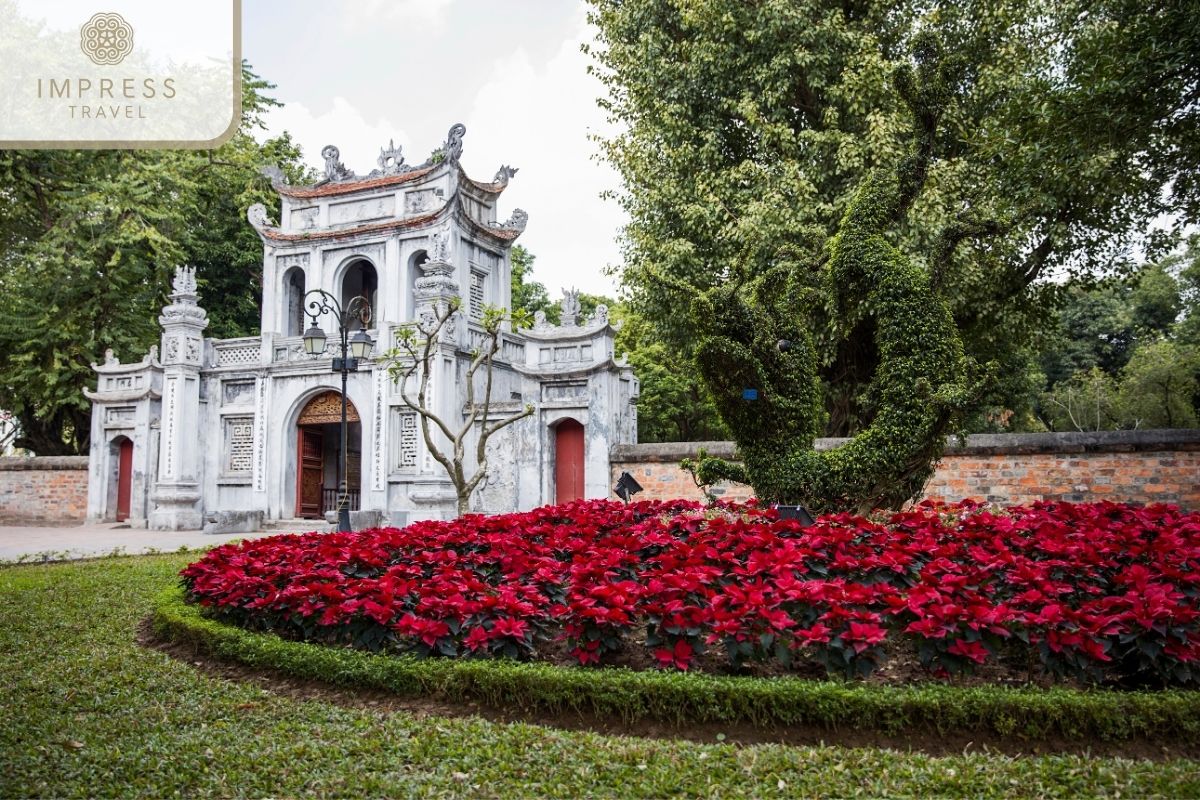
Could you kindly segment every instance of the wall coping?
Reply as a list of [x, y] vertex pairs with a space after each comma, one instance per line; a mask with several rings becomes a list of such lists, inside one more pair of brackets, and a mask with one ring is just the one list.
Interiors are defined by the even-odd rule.
[[44, 471], [67, 470], [87, 470], [89, 461], [88, 456], [34, 456], [32, 457], [0, 457], [0, 472], [13, 471]]
[[[948, 437], [945, 454], [955, 456], [1022, 454], [1069, 454], [1150, 451], [1200, 451], [1200, 429], [1153, 429], [1125, 431], [1036, 433], [1014, 434], [976, 434], [965, 437], [965, 443], [957, 437]], [[675, 462], [694, 456], [701, 447], [711, 456], [730, 459], [735, 457], [735, 443], [728, 441], [676, 442], [616, 445], [610, 452], [610, 462]], [[849, 440], [842, 438], [819, 438], [813, 443], [818, 450], [833, 449]]]

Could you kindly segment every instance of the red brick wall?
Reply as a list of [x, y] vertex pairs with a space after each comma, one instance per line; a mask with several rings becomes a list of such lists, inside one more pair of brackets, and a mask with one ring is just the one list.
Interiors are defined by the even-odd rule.
[[[1173, 503], [1189, 509], [1200, 509], [1200, 430], [1171, 430], [1088, 433], [982, 435], [967, 437], [966, 445], [952, 441], [925, 493], [952, 501], [969, 498], [1002, 504], [1021, 504], [1043, 499], [1079, 501], [1108, 500], [1139, 503], [1154, 502]], [[731, 442], [709, 442], [619, 446], [613, 450], [611, 467], [613, 482], [622, 471], [629, 471], [645, 489], [638, 499], [703, 498], [689, 474], [679, 469], [678, 462], [703, 446], [710, 455], [729, 458], [734, 454]], [[750, 488], [739, 484], [722, 484], [714, 492], [725, 499], [742, 500], [752, 495]], [[818, 449], [836, 446], [841, 440], [818, 440]]]
[[88, 457], [30, 457], [26, 458], [0, 458], [0, 524], [26, 523], [61, 524], [82, 522], [86, 516], [88, 487]]

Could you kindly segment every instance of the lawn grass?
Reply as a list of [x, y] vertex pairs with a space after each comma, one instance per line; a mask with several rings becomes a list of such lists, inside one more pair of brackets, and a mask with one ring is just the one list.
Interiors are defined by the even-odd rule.
[[289, 699], [258, 687], [221, 680], [135, 642], [136, 628], [191, 555], [166, 555], [0, 569], [0, 796], [292, 796], [301, 795], [476, 796], [883, 796], [1200, 796], [1200, 763], [1182, 760], [1159, 762], [1065, 756], [1015, 757], [979, 753], [945, 758], [867, 748], [751, 746], [634, 739], [472, 719], [416, 718], [408, 714]]

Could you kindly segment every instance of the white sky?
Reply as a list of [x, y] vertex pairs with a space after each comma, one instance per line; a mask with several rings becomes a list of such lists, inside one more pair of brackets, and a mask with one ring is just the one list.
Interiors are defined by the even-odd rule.
[[625, 218], [615, 201], [599, 199], [600, 192], [621, 186], [615, 172], [595, 158], [598, 148], [588, 134], [612, 132], [595, 101], [603, 89], [586, 71], [589, 61], [579, 46], [593, 37], [582, 1], [569, 0], [243, 0], [243, 51], [257, 73], [277, 84], [274, 96], [287, 105], [270, 116], [271, 132], [290, 131], [312, 166], [321, 166], [319, 151], [326, 143], [338, 145], [345, 165], [362, 175], [374, 168], [379, 148], [394, 138], [409, 163], [421, 163], [443, 140], [453, 122], [467, 125], [462, 164], [473, 178], [489, 181], [502, 163], [520, 168], [501, 199], [500, 219], [519, 206], [531, 215], [521, 242], [537, 256], [534, 274], [557, 297], [561, 288], [574, 287], [593, 293], [615, 294], [615, 278], [604, 274], [605, 267], [621, 261], [616, 237]]

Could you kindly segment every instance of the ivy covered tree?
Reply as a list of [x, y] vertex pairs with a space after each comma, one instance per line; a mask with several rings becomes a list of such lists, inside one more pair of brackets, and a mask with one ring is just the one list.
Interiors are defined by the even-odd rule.
[[[696, 355], [700, 371], [737, 446], [739, 464], [703, 456], [694, 469], [699, 484], [728, 480], [751, 484], [761, 501], [802, 504], [821, 511], [899, 506], [921, 493], [943, 448], [947, 431], [971, 398], [978, 382], [946, 302], [934, 292], [929, 275], [886, 239], [905, 216], [925, 183], [942, 112], [951, 100], [956, 77], [932, 36], [921, 36], [915, 44], [916, 70], [903, 66], [895, 72], [895, 89], [912, 111], [915, 133], [912, 149], [895, 170], [878, 170], [865, 180], [852, 199], [830, 244], [819, 289], [810, 288], [800, 265], [779, 266], [750, 281], [734, 264], [731, 279], [698, 295], [692, 303], [692, 321], [700, 332]], [[816, 451], [813, 441], [822, 431], [825, 416], [814, 336], [797, 310], [815, 304], [828, 308], [832, 325], [829, 335], [845, 339], [864, 326], [879, 357], [878, 370], [867, 390], [879, 412], [851, 441], [831, 451]]]
[[40, 150], [0, 151], [0, 288], [6, 299], [0, 311], [0, 407], [16, 416], [21, 434], [14, 446], [43, 455], [84, 453], [89, 443], [91, 407], [82, 390], [96, 381], [90, 363], [102, 361], [108, 347], [122, 360], [138, 360], [159, 338], [156, 316], [165, 301], [173, 267], [185, 263], [198, 266], [211, 315], [210, 336], [241, 336], [257, 330], [261, 288], [261, 244], [244, 219], [247, 206], [271, 198], [270, 183], [258, 173], [262, 166], [277, 165], [295, 181], [305, 177], [299, 150], [286, 135], [260, 143], [252, 135], [263, 126], [263, 112], [276, 103], [265, 94], [272, 85], [243, 68], [243, 111], [241, 128], [229, 142], [214, 151]]
[[[759, 278], [785, 262], [803, 267], [813, 290], [821, 283], [826, 246], [866, 174], [902, 159], [909, 111], [889, 87], [889, 77], [907, 57], [917, 30], [935, 31], [949, 52], [967, 56], [959, 100], [945, 111], [924, 190], [888, 239], [925, 271], [936, 294], [948, 304], [967, 353], [981, 363], [999, 362], [999, 378], [979, 400], [980, 406], [1009, 410], [1028, 403], [1027, 369], [1038, 332], [1053, 319], [1052, 304], [1059, 296], [1048, 276], [1104, 273], [1125, 246], [1142, 237], [1150, 221], [1165, 215], [1184, 227], [1200, 214], [1200, 102], [1200, 30], [1186, 4], [1120, 0], [849, 0], [590, 0], [599, 36], [594, 67], [609, 89], [604, 105], [621, 130], [604, 150], [625, 181], [622, 202], [629, 213], [622, 295], [675, 355], [692, 356], [700, 337], [691, 315], [679, 313], [681, 293], [655, 273], [702, 292], [734, 277]], [[879, 409], [868, 389], [881, 363], [873, 332], [867, 324], [843, 336], [818, 334], [815, 344], [827, 435], [846, 436], [868, 427]], [[796, 310], [816, 332], [836, 330], [825, 307], [814, 302]], [[681, 357], [678, 379], [689, 380], [692, 358]], [[1157, 256], [1158, 237], [1142, 242]]]

